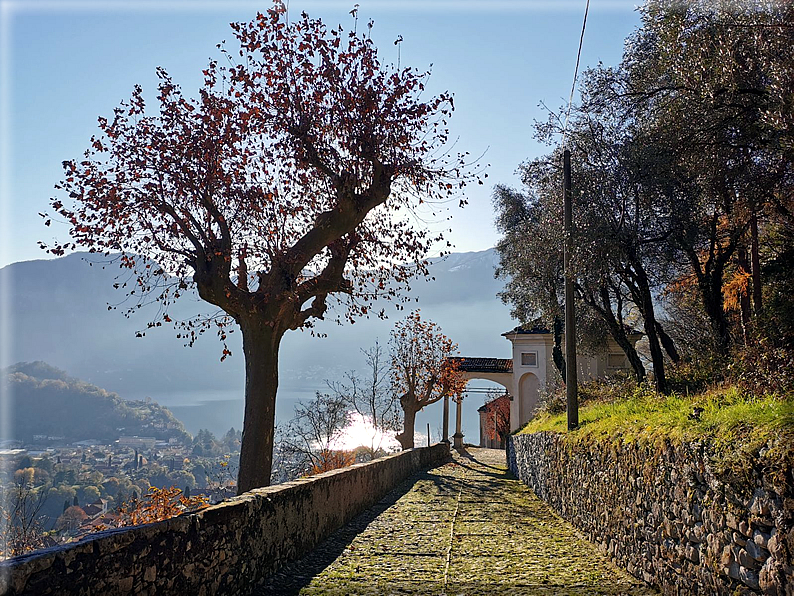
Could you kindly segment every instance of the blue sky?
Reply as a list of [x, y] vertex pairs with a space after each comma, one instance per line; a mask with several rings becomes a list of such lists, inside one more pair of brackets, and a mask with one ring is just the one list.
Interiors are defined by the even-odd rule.
[[[2, 0], [2, 63], [0, 183], [0, 267], [15, 261], [45, 258], [36, 241], [66, 238], [66, 226], [44, 227], [37, 213], [46, 210], [61, 172], [61, 161], [81, 156], [101, 114], [108, 117], [120, 100], [128, 98], [135, 83], [143, 85], [145, 98], [154, 99], [156, 90], [155, 67], [164, 66], [189, 96], [195, 93], [208, 58], [219, 56], [214, 44], [233, 39], [227, 23], [251, 19], [257, 10], [265, 10], [270, 2], [132, 1]], [[565, 103], [570, 91], [585, 0], [458, 2], [359, 0], [359, 29], [371, 18], [376, 22], [372, 33], [384, 63], [397, 61], [397, 48], [392, 42], [402, 34], [401, 65], [425, 68], [433, 63], [429, 92], [449, 90], [455, 94], [456, 111], [451, 123], [459, 148], [477, 155], [486, 152], [481, 162], [490, 164], [487, 185], [468, 190], [469, 207], [453, 211], [451, 240], [457, 251], [483, 250], [496, 242], [490, 198], [493, 183], [517, 184], [514, 172], [521, 161], [547, 151], [532, 140], [533, 120], [544, 119], [541, 100], [554, 109]], [[633, 1], [592, 0], [582, 55], [582, 67], [619, 62], [625, 38], [640, 22]], [[290, 12], [304, 11], [349, 29], [353, 2], [291, 0]]]

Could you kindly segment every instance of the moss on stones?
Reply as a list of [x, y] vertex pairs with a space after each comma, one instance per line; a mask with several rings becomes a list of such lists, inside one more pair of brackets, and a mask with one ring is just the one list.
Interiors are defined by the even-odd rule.
[[564, 521], [505, 469], [504, 452], [472, 448], [470, 454], [455, 457], [454, 462], [422, 474], [410, 490], [368, 524], [323, 571], [316, 575], [300, 593], [307, 595], [355, 594], [604, 594], [650, 594], [654, 592], [610, 563], [593, 545], [580, 537], [571, 525]]

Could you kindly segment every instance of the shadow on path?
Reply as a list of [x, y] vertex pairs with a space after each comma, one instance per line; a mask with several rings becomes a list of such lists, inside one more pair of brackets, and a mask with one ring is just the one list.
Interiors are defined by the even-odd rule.
[[[343, 554], [357, 536], [366, 530], [368, 526], [382, 514], [393, 506], [421, 480], [431, 481], [442, 490], [451, 490], [448, 479], [434, 474], [432, 469], [414, 474], [393, 490], [376, 504], [339, 529], [306, 556], [285, 566], [278, 572], [266, 580], [265, 584], [257, 588], [253, 596], [276, 595], [292, 595], [299, 594], [301, 589], [309, 585], [312, 580]], [[416, 553], [400, 553], [406, 556], [416, 556]]]
[[453, 462], [413, 476], [375, 506], [338, 531], [306, 557], [286, 567], [268, 581], [256, 594], [353, 595], [409, 594], [470, 595], [509, 594], [635, 596], [654, 594], [647, 586], [612, 565], [603, 555], [505, 469], [503, 451], [472, 448], [453, 451]]

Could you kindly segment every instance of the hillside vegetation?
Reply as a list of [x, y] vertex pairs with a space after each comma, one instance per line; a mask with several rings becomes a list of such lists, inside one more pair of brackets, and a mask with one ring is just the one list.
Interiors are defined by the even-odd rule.
[[169, 410], [153, 401], [126, 401], [117, 394], [69, 376], [63, 371], [41, 361], [29, 363], [19, 363], [2, 371], [12, 399], [10, 428], [14, 439], [32, 442], [34, 435], [61, 437], [68, 441], [95, 439], [102, 441], [112, 441], [123, 435], [151, 436], [163, 440], [173, 437], [189, 440], [189, 436], [181, 422], [177, 420]]
[[[546, 409], [521, 432], [567, 431], [562, 387], [567, 373], [562, 348], [567, 276], [573, 280], [577, 351], [602, 351], [608, 339], [622, 351], [632, 378], [581, 384], [579, 428], [566, 436], [565, 443], [592, 441], [594, 451], [621, 441], [646, 441], [662, 448], [671, 442], [695, 442], [718, 454], [721, 461], [736, 461], [749, 453], [772, 465], [790, 465], [794, 435], [794, 126], [790, 89], [794, 70], [794, 5], [790, 3], [747, 4], [649, 0], [638, 9], [641, 25], [627, 38], [621, 63], [597, 66], [582, 73], [579, 101], [550, 114], [548, 120], [537, 124], [535, 138], [554, 146], [561, 133], [569, 142], [520, 165], [521, 188], [498, 186], [493, 193], [500, 239], [498, 275], [507, 283], [500, 296], [523, 325], [541, 323], [554, 332], [554, 375], [546, 384]], [[570, 233], [562, 234], [559, 203], [567, 160], [574, 225]]]
[[[746, 457], [758, 457], [780, 469], [794, 467], [794, 394], [755, 395], [734, 385], [716, 386], [693, 394], [673, 392], [667, 395], [659, 394], [647, 385], [631, 387], [629, 383], [602, 380], [583, 384], [580, 393], [579, 428], [567, 434], [565, 440], [573, 444], [605, 441], [609, 443], [636, 442], [662, 447], [667, 443], [700, 442], [708, 444], [716, 457], [715, 463], [726, 470], [741, 471]], [[523, 433], [550, 432], [567, 433], [567, 418], [564, 408], [565, 392], [560, 390], [547, 400], [543, 410], [518, 432]]]

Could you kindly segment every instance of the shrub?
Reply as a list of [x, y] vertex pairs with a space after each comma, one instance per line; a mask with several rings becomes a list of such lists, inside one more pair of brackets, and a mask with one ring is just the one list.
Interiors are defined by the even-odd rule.
[[794, 350], [786, 347], [775, 347], [767, 339], [761, 339], [755, 343], [746, 346], [738, 352], [729, 369], [730, 378], [745, 390], [755, 395], [776, 394], [783, 396], [794, 396]]

